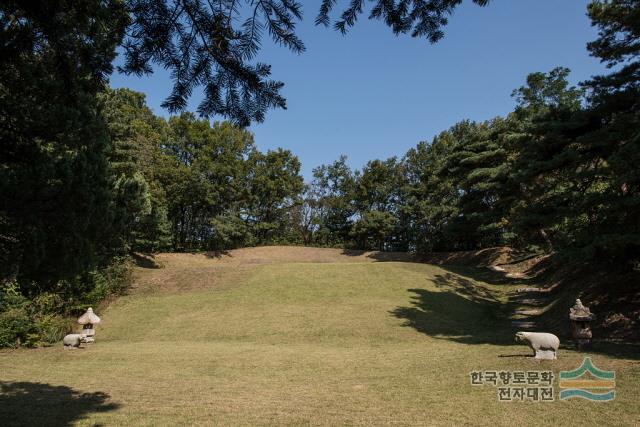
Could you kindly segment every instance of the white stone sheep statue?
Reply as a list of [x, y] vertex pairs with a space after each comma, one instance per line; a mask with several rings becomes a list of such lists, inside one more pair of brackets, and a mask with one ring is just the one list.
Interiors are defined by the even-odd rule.
[[67, 334], [63, 339], [64, 349], [72, 349], [79, 348], [81, 344], [89, 341], [86, 334]]
[[518, 342], [526, 343], [534, 352], [534, 357], [537, 359], [556, 359], [557, 355], [556, 354], [560, 344], [559, 338], [555, 335], [550, 333], [534, 332], [517, 332], [514, 339]]

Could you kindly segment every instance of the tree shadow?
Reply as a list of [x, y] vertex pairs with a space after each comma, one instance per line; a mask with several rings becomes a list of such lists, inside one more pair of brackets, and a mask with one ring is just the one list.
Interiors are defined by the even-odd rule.
[[526, 284], [534, 280], [531, 278], [516, 278], [508, 277], [504, 272], [496, 271], [486, 268], [482, 268], [460, 265], [441, 265], [440, 268], [441, 268], [455, 274], [464, 276], [476, 281], [490, 283], [494, 285], [503, 285]]
[[482, 290], [478, 291], [471, 289], [466, 279], [441, 276], [434, 279], [440, 288], [453, 288], [457, 286], [453, 281], [464, 284], [462, 290], [458, 292], [448, 289], [440, 291], [431, 291], [424, 289], [407, 289], [414, 294], [411, 298], [411, 306], [405, 307], [399, 307], [390, 312], [393, 316], [405, 320], [403, 326], [411, 327], [420, 332], [433, 338], [444, 339], [466, 344], [498, 344], [502, 345], [515, 344], [514, 337], [515, 330], [511, 327], [506, 313], [508, 309], [504, 304], [487, 295]]
[[510, 354], [500, 354], [496, 357], [503, 358], [533, 358], [534, 356], [531, 351], [530, 351], [526, 353]]
[[231, 253], [227, 250], [211, 250], [213, 251], [209, 251], [205, 252], [205, 256], [208, 258], [213, 259], [220, 259], [224, 256], [232, 257]]
[[412, 254], [405, 252], [395, 252], [375, 251], [351, 249], [343, 249], [341, 252], [342, 255], [355, 257], [364, 256], [371, 259], [381, 262], [419, 262], [418, 258]]
[[438, 265], [464, 265], [471, 266], [489, 265], [493, 264], [500, 259], [504, 252], [505, 248], [501, 247], [494, 247], [492, 248], [488, 248], [476, 250], [444, 252], [435, 252], [427, 253], [422, 256], [422, 261], [426, 263]]
[[621, 341], [617, 342], [595, 339], [591, 347], [584, 352], [597, 354], [601, 354], [620, 359], [627, 359], [640, 360], [640, 344], [636, 342]]
[[57, 386], [48, 384], [29, 382], [0, 382], [0, 419], [3, 426], [43, 425], [56, 427], [69, 426], [85, 418], [88, 414], [112, 411], [118, 409], [122, 405], [109, 401], [110, 395], [102, 392], [85, 393], [66, 386]]
[[157, 263], [153, 254], [149, 253], [139, 253], [135, 252], [132, 254], [132, 258], [136, 266], [143, 268], [152, 269], [158, 269], [162, 267], [161, 265]]
[[[403, 325], [436, 339], [444, 339], [466, 344], [487, 344], [520, 346], [523, 350], [497, 355], [501, 357], [532, 357], [530, 350], [514, 340], [514, 334], [522, 328], [511, 323], [514, 309], [525, 303], [530, 306], [539, 307], [550, 303], [561, 297], [555, 288], [541, 288], [542, 292], [520, 292], [517, 299], [510, 295], [507, 299], [498, 300], [490, 290], [477, 283], [478, 280], [496, 284], [489, 277], [493, 272], [458, 266], [445, 266], [447, 273], [436, 275], [432, 280], [436, 287], [436, 291], [424, 289], [407, 289], [411, 294], [410, 306], [398, 307], [389, 313], [394, 316], [405, 321]], [[629, 340], [621, 339], [616, 340], [596, 338], [589, 349], [576, 349], [570, 334], [570, 325], [567, 314], [574, 299], [563, 303], [556, 303], [546, 315], [530, 315], [517, 320], [535, 320], [536, 330], [554, 333], [561, 338], [561, 348], [588, 354], [600, 354], [622, 359], [640, 360], [640, 344]]]
[[439, 274], [434, 277], [433, 282], [437, 288], [444, 288], [448, 290], [467, 297], [474, 302], [497, 304], [499, 304], [499, 302], [489, 290], [479, 285], [474, 281], [460, 275], [449, 272], [443, 274]]

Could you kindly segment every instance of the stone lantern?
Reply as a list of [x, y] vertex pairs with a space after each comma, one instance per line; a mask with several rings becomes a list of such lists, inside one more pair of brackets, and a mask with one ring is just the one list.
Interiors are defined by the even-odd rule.
[[591, 344], [592, 334], [590, 323], [595, 316], [590, 312], [589, 308], [583, 305], [580, 299], [576, 299], [575, 305], [570, 310], [569, 316], [572, 323], [572, 334], [579, 350]]
[[93, 312], [92, 308], [88, 308], [88, 309], [83, 315], [78, 318], [77, 322], [83, 326], [82, 334], [86, 334], [87, 338], [87, 342], [93, 342], [95, 334], [94, 325], [100, 323], [101, 319]]

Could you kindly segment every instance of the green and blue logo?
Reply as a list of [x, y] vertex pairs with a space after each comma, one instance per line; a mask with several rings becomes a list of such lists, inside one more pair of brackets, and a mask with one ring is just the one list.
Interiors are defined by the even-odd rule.
[[559, 396], [560, 400], [564, 400], [572, 398], [581, 398], [589, 400], [601, 402], [610, 401], [615, 398], [615, 371], [603, 371], [594, 366], [590, 357], [586, 357], [583, 361], [582, 365], [576, 369], [571, 371], [560, 371], [560, 385], [561, 390]]

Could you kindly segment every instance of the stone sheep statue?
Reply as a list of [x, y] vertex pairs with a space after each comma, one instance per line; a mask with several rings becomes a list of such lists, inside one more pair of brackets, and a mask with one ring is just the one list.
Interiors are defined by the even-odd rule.
[[534, 352], [534, 357], [537, 359], [556, 359], [557, 357], [556, 353], [560, 344], [560, 339], [555, 335], [550, 333], [534, 332], [517, 332], [515, 336], [516, 342], [526, 343]]
[[71, 349], [80, 348], [80, 345], [83, 343], [89, 342], [86, 334], [67, 334], [63, 339], [64, 349]]

